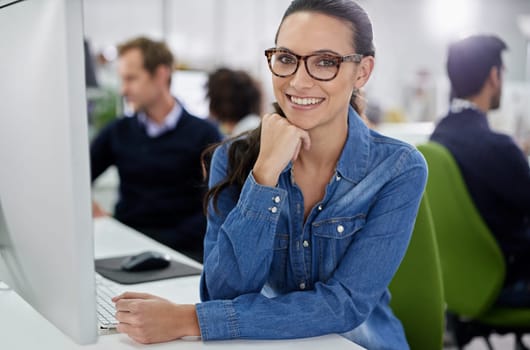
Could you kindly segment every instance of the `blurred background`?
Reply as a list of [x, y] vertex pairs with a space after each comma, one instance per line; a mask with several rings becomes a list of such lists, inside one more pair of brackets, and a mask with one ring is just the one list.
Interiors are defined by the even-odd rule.
[[[447, 110], [449, 87], [445, 72], [446, 47], [451, 41], [476, 33], [489, 33], [498, 35], [508, 43], [509, 50], [505, 55], [504, 93], [502, 108], [491, 115], [492, 126], [512, 135], [520, 140], [530, 137], [530, 43], [530, 0], [358, 0], [373, 20], [376, 51], [376, 68], [365, 92], [369, 105], [368, 112], [383, 123], [379, 126], [381, 131], [400, 136], [414, 143], [431, 129], [431, 123], [441, 117]], [[272, 46], [276, 29], [289, 0], [203, 0], [189, 1], [167, 0], [89, 0], [84, 2], [85, 32], [91, 58], [94, 64], [97, 87], [89, 89], [89, 96], [93, 101], [91, 115], [97, 127], [116, 114], [112, 104], [118, 93], [119, 83], [115, 68], [116, 45], [132, 36], [143, 35], [167, 41], [177, 59], [173, 91], [193, 113], [206, 117], [208, 112], [204, 89], [207, 73], [220, 66], [246, 70], [262, 83], [267, 106], [272, 100], [270, 77], [263, 50]], [[415, 125], [394, 125], [407, 122]]]

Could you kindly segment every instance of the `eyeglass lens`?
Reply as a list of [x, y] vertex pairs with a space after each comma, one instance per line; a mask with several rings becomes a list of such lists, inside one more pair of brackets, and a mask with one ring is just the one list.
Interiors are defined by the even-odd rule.
[[[314, 54], [306, 57], [305, 61], [306, 68], [311, 76], [317, 79], [327, 80], [333, 78], [337, 73], [339, 68], [340, 62], [339, 58], [326, 54]], [[271, 55], [270, 63], [272, 72], [280, 76], [288, 76], [295, 73], [299, 65], [299, 61], [297, 57], [289, 52], [276, 52]]]

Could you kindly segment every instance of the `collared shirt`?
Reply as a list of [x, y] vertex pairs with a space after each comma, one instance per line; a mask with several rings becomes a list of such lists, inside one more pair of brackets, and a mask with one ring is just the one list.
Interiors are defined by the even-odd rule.
[[[233, 187], [225, 189], [218, 198], [218, 212], [214, 211], [210, 202], [207, 233], [205, 239], [205, 259], [201, 285], [201, 303], [196, 305], [202, 339], [253, 338], [264, 339], [306, 337], [332, 333], [338, 333], [369, 349], [408, 349], [402, 326], [390, 310], [388, 286], [404, 255], [410, 238], [427, 174], [425, 160], [414, 147], [368, 129], [351, 107], [348, 117], [348, 135], [334, 174], [327, 185], [324, 198], [312, 208], [304, 224], [304, 206], [302, 193], [291, 177], [291, 163], [284, 169], [275, 188], [257, 184], [251, 172], [241, 191]], [[227, 172], [227, 144], [214, 152], [210, 170], [210, 187], [223, 179]]]
[[117, 219], [127, 225], [143, 232], [173, 232], [162, 239], [175, 249], [201, 248], [206, 225], [202, 202], [205, 188], [203, 172], [201, 165], [201, 152], [210, 145], [222, 140], [217, 128], [209, 122], [192, 115], [182, 107], [182, 112], [177, 127], [156, 138], [149, 137], [136, 117], [123, 117], [117, 118], [104, 127], [93, 140], [90, 147], [90, 165], [92, 182], [98, 177], [111, 165], [117, 166], [120, 183], [118, 200], [115, 205], [114, 214]]
[[476, 104], [468, 100], [457, 98], [453, 98], [450, 105], [450, 109], [451, 113], [459, 113], [463, 111], [463, 110], [470, 109], [475, 110], [480, 112], [480, 110]]
[[182, 114], [182, 108], [180, 104], [175, 99], [175, 105], [167, 115], [164, 120], [162, 124], [157, 123], [150, 118], [142, 111], [138, 112], [138, 119], [141, 124], [144, 125], [148, 136], [154, 138], [159, 136], [167, 131], [174, 129], [177, 125], [180, 118]]

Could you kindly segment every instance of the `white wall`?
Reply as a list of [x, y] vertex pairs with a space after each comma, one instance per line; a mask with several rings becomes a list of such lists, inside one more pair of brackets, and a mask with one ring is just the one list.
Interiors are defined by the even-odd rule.
[[226, 64], [251, 70], [257, 73], [261, 68], [261, 63], [265, 62], [262, 50], [272, 46], [274, 33], [284, 10], [290, 0], [272, 0], [266, 1], [248, 0], [200, 0], [192, 1], [162, 0], [86, 0], [84, 6], [86, 35], [96, 49], [115, 44], [137, 35], [145, 35], [159, 39], [164, 38], [175, 52], [179, 61], [194, 68], [210, 68], [220, 64]]
[[[270, 76], [263, 53], [264, 49], [273, 45], [274, 34], [289, 0], [197, 0], [193, 1], [161, 0], [85, 0], [85, 22], [86, 34], [95, 49], [122, 41], [134, 35], [143, 34], [167, 40], [180, 62], [195, 68], [209, 70], [220, 64], [246, 69], [262, 79], [270, 97]], [[405, 88], [413, 82], [417, 70], [422, 69], [431, 72], [432, 81], [443, 81], [445, 74], [444, 64], [447, 44], [459, 34], [494, 33], [504, 38], [511, 50], [505, 55], [506, 77], [508, 81], [525, 81], [526, 63], [526, 40], [517, 28], [516, 17], [522, 13], [530, 14], [530, 0], [358, 0], [373, 20], [376, 48], [376, 69], [368, 87], [368, 93], [386, 108], [402, 107]], [[449, 13], [432, 13], [433, 1], [456, 4], [456, 8]], [[463, 24], [456, 21], [467, 3], [472, 4], [471, 12]], [[435, 23], [447, 24], [449, 33], [438, 33], [432, 28]]]

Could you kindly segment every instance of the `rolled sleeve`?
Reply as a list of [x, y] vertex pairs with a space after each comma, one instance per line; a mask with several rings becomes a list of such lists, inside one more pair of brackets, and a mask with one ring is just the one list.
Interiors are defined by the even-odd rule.
[[201, 331], [201, 336], [203, 340], [228, 339], [240, 338], [239, 321], [232, 301], [226, 300], [215, 300], [217, 301], [212, 301], [196, 304], [196, 311]]

